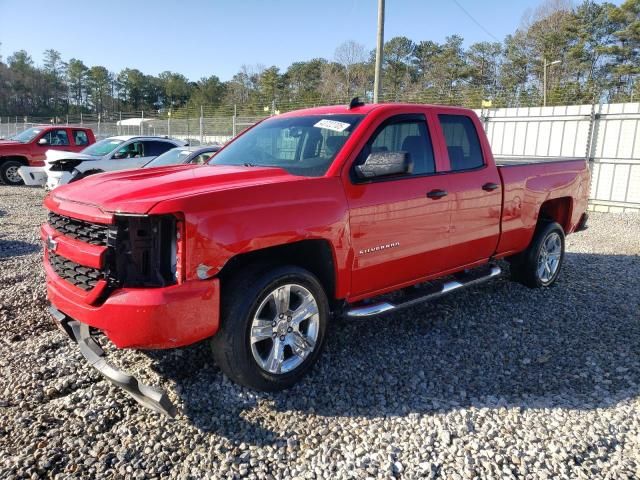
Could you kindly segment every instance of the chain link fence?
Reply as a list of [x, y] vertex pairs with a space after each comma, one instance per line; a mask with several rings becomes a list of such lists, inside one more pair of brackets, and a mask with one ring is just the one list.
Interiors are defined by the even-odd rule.
[[72, 115], [62, 117], [0, 116], [0, 138], [8, 138], [32, 126], [55, 124], [81, 126], [91, 128], [98, 139], [119, 135], [139, 135], [168, 136], [184, 140], [194, 145], [205, 144], [224, 143], [245, 129], [261, 120], [267, 116], [240, 116], [236, 115], [212, 116], [198, 116], [182, 118], [172, 118], [171, 116], [147, 115], [143, 112], [120, 112], [114, 115], [103, 116], [94, 114]]
[[[495, 156], [499, 158], [519, 158], [523, 160], [563, 157], [570, 158], [585, 158], [589, 163], [592, 173], [592, 183], [590, 191], [590, 209], [601, 211], [640, 211], [640, 103], [630, 103], [536, 107], [490, 108], [475, 110], [482, 120]], [[263, 115], [237, 115], [235, 107], [223, 108], [202, 107], [197, 111], [186, 109], [172, 114], [164, 113], [150, 115], [146, 112], [120, 112], [109, 115], [82, 114], [51, 118], [47, 117], [0, 117], [0, 138], [7, 138], [31, 126], [41, 124], [59, 124], [80, 125], [91, 128], [99, 139], [119, 135], [153, 135], [168, 136], [184, 140], [193, 145], [201, 144], [224, 143], [245, 129], [273, 113], [279, 113], [275, 105], [266, 108]], [[297, 104], [286, 106], [300, 108], [314, 104]]]

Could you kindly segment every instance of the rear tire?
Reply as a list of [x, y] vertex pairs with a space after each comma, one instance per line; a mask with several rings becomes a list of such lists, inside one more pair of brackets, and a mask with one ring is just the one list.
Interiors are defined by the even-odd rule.
[[309, 271], [293, 266], [241, 270], [223, 286], [220, 331], [210, 340], [214, 359], [224, 373], [235, 382], [259, 391], [279, 391], [290, 387], [301, 379], [311, 368], [319, 356], [323, 347], [330, 310], [328, 299], [319, 281]]
[[511, 276], [513, 280], [521, 283], [531, 288], [542, 288], [551, 286], [555, 283], [559, 275], [564, 258], [565, 248], [565, 236], [562, 227], [556, 222], [546, 222], [538, 225], [531, 244], [525, 251], [509, 260], [511, 264]]
[[0, 181], [6, 185], [16, 186], [24, 183], [17, 170], [24, 165], [16, 160], [4, 160], [0, 165]]

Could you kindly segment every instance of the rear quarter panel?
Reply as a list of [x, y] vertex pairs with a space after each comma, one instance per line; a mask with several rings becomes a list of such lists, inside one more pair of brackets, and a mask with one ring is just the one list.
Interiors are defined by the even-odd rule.
[[497, 256], [504, 256], [521, 251], [527, 248], [533, 236], [542, 204], [550, 199], [569, 198], [570, 211], [566, 215], [565, 233], [572, 233], [587, 207], [589, 183], [589, 170], [584, 160], [570, 160], [545, 163], [502, 166], [498, 167], [504, 186], [504, 200], [501, 237], [497, 250]]

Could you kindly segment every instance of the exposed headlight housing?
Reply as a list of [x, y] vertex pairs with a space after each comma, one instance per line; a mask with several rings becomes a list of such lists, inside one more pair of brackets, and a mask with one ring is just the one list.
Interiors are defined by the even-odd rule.
[[110, 229], [107, 242], [109, 246], [107, 264], [109, 268], [107, 274], [114, 287], [162, 287], [182, 282], [182, 256], [183, 249], [181, 243], [183, 237], [181, 220], [173, 215], [146, 215], [142, 216], [126, 215], [117, 215], [114, 227]]

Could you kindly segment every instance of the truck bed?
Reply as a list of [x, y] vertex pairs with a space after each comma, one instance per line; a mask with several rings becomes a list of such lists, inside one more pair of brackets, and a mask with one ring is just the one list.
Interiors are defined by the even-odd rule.
[[531, 156], [521, 157], [506, 157], [494, 157], [496, 165], [500, 167], [519, 166], [523, 165], [542, 164], [565, 162], [585, 162], [585, 158], [555, 157], [535, 157]]

